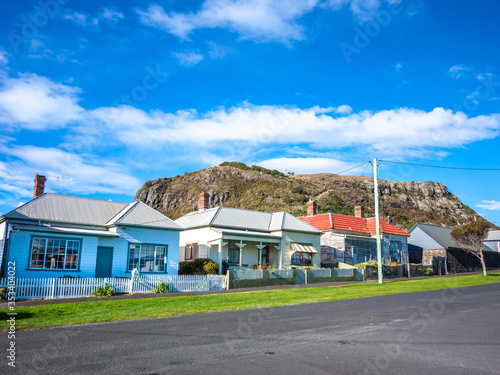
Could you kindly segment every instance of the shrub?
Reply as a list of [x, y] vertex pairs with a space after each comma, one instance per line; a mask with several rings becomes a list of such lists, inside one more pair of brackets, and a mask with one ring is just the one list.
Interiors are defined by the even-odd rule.
[[429, 276], [433, 276], [434, 273], [432, 268], [428, 267], [427, 267], [423, 273], [425, 274], [423, 275]]
[[300, 186], [296, 186], [291, 189], [291, 191], [292, 193], [297, 194], [306, 194], [307, 192]]
[[203, 272], [209, 275], [217, 275], [218, 273], [218, 264], [210, 260], [203, 265]]
[[159, 282], [156, 287], [152, 289], [152, 292], [155, 293], [163, 293], [170, 292], [171, 290], [171, 286], [164, 281]]
[[[205, 264], [210, 262], [215, 264], [211, 259], [207, 258], [199, 258], [192, 261], [185, 261], [179, 262], [179, 270], [178, 275], [203, 275], [207, 273], [204, 268]], [[208, 267], [213, 267], [212, 265]], [[218, 272], [218, 267], [217, 270]]]
[[104, 284], [106, 285], [99, 286], [92, 294], [93, 296], [98, 297], [105, 297], [114, 296], [115, 294], [114, 289], [108, 284]]

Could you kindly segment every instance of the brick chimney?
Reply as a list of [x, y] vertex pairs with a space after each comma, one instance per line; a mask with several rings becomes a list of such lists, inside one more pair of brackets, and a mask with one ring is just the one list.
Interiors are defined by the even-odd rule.
[[355, 206], [354, 210], [355, 214], [355, 217], [362, 218], [364, 218], [364, 210], [362, 206]]
[[199, 211], [203, 211], [209, 208], [209, 194], [206, 192], [204, 192], [199, 195], [199, 199], [198, 204]]
[[47, 180], [45, 176], [39, 175], [37, 174], [34, 180], [34, 191], [33, 198], [35, 198], [43, 194], [44, 192], [44, 185], [46, 180]]
[[306, 205], [307, 211], [307, 216], [315, 216], [317, 213], [317, 204], [314, 200], [313, 202], [310, 198], [309, 203], [308, 201]]

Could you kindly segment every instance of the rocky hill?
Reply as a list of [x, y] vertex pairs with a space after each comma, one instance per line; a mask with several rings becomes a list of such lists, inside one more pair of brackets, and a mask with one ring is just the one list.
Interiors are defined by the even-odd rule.
[[[135, 198], [147, 204], [174, 219], [197, 209], [198, 195], [203, 191], [209, 192], [211, 207], [219, 205], [271, 212], [286, 211], [296, 216], [306, 215], [306, 201], [312, 199], [318, 202], [320, 213], [332, 212], [349, 215], [354, 215], [354, 206], [363, 205], [367, 216], [373, 216], [373, 180], [367, 177], [351, 176], [343, 176], [325, 173], [306, 175], [288, 175], [256, 166], [249, 167], [241, 163], [227, 163], [179, 176], [148, 181], [138, 190]], [[398, 182], [379, 180], [380, 200], [380, 216], [401, 228], [409, 230], [416, 222], [421, 222], [439, 225], [453, 226], [474, 220], [475, 211], [465, 205], [442, 184], [435, 182]]]

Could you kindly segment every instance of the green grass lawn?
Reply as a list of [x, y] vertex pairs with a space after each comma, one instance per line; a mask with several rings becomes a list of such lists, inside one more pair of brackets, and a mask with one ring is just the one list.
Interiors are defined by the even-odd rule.
[[[485, 284], [500, 282], [500, 273], [490, 274], [486, 278], [480, 275], [473, 275], [439, 278], [403, 280], [384, 284], [368, 283], [329, 287], [273, 290], [226, 294], [201, 295], [197, 296], [162, 297], [146, 299], [130, 300], [107, 300], [26, 307], [21, 307], [14, 309], [17, 314], [16, 323], [16, 329], [41, 328], [59, 325], [137, 319], [165, 318], [169, 317], [217, 312], [302, 304], [403, 293], [434, 290]], [[0, 330], [6, 330], [8, 323], [7, 309], [1, 309], [0, 314]]]

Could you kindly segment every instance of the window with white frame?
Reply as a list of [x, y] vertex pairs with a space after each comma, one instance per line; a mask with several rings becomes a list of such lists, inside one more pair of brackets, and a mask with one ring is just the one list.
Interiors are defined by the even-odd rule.
[[165, 272], [166, 270], [167, 247], [164, 245], [145, 245], [131, 244], [129, 252], [128, 270], [131, 271], [136, 267], [141, 272]]
[[34, 237], [32, 243], [30, 258], [30, 269], [43, 269], [66, 270], [78, 270], [78, 261], [80, 250], [80, 240], [69, 239]]

